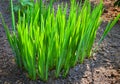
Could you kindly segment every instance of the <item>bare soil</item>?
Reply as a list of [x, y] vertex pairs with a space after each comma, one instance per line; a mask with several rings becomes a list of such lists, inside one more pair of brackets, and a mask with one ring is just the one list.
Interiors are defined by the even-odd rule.
[[[66, 78], [62, 78], [54, 79], [50, 75], [48, 82], [45, 83], [40, 80], [33, 81], [28, 78], [25, 72], [20, 70], [17, 66], [14, 60], [14, 56], [13, 54], [6, 38], [5, 32], [0, 19], [0, 84], [120, 84], [120, 22], [117, 23], [113, 28], [102, 43], [97, 50], [97, 52], [93, 54], [93, 56], [89, 59], [85, 59], [84, 63], [76, 65], [74, 68], [71, 68], [69, 73], [67, 77]], [[10, 7], [8, 1], [4, 0], [0, 0], [0, 13], [1, 11], [5, 19], [5, 21], [11, 30], [11, 19], [10, 10], [9, 12]], [[103, 22], [98, 31], [97, 36], [96, 42], [98, 42], [99, 39], [107, 23], [108, 22]]]

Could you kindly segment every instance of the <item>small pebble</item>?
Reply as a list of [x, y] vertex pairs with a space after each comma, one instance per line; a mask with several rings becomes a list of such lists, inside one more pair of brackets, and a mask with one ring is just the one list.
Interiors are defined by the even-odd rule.
[[0, 73], [2, 73], [2, 70], [0, 68]]

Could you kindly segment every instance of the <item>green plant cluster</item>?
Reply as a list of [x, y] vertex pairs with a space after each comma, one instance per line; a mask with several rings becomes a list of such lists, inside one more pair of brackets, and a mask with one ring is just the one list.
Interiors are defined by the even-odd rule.
[[18, 0], [14, 5], [14, 11], [17, 13], [20, 9], [21, 13], [23, 13], [27, 11], [25, 10], [29, 7], [33, 7], [33, 4], [34, 0]]
[[[12, 30], [11, 34], [2, 17], [2, 20], [6, 33], [9, 42], [15, 54], [16, 62], [19, 67], [22, 68], [27, 71], [30, 78], [34, 80], [38, 77], [42, 80], [47, 81], [51, 71], [54, 70], [55, 74], [55, 77], [59, 77], [60, 73], [64, 78], [68, 73], [70, 68], [74, 66], [78, 63], [82, 63], [86, 57], [90, 58], [91, 54], [92, 46], [93, 46], [97, 31], [101, 23], [101, 21], [100, 17], [102, 13], [103, 9], [102, 0], [100, 4], [96, 6], [92, 11], [90, 1], [86, 0], [82, 7], [77, 3], [73, 0], [70, 1], [71, 5], [70, 6], [70, 11], [69, 15], [66, 14], [68, 8], [66, 3], [66, 6], [61, 5], [60, 7], [58, 4], [58, 8], [56, 12], [52, 6], [52, 3], [49, 4], [49, 6], [45, 6], [42, 2], [42, 0], [38, 3], [38, 2], [34, 3], [33, 7], [28, 7], [25, 14], [24, 12], [22, 16], [21, 15], [20, 11], [19, 10], [18, 17], [18, 22], [15, 26], [13, 7], [12, 0], [11, 0], [12, 18], [13, 28], [13, 32]], [[120, 14], [117, 18], [108, 24], [104, 33], [103, 34], [99, 43], [101, 43], [101, 42], [107, 34], [117, 21], [120, 16]]]

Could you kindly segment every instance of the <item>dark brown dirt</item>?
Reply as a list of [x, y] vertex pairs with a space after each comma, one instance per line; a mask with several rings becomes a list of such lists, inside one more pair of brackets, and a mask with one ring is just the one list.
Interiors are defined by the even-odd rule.
[[[56, 79], [52, 79], [52, 77], [49, 77], [49, 79], [47, 83], [46, 84], [115, 84], [120, 84], [120, 22], [118, 22], [113, 28], [106, 38], [105, 39], [100, 46], [98, 50], [90, 59], [86, 59], [83, 64], [76, 65], [74, 68], [71, 68], [67, 78], [63, 79], [63, 78]], [[33, 81], [28, 78], [27, 79], [26, 73], [17, 68], [17, 66], [15, 63], [14, 59], [14, 55], [13, 55], [6, 38], [5, 31], [4, 31], [0, 18], [0, 84], [44, 84], [45, 83], [39, 80]], [[10, 7], [9, 8], [8, 2], [4, 0], [2, 1], [0, 0], [0, 13], [1, 11], [3, 15], [8, 26], [11, 28], [11, 19], [10, 12], [8, 11]], [[106, 23], [102, 23], [102, 24], [97, 35], [97, 42], [100, 37], [103, 31], [106, 25]]]

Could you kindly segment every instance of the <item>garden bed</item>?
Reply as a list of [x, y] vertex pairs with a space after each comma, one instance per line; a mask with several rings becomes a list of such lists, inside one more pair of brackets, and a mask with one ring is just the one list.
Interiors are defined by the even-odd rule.
[[[47, 83], [48, 84], [87, 84], [120, 84], [120, 22], [118, 22], [107, 36], [100, 46], [98, 50], [94, 55], [94, 56], [89, 59], [86, 59], [83, 64], [76, 65], [73, 69], [72, 67], [66, 79], [62, 78], [56, 79], [52, 78], [52, 74]], [[39, 80], [33, 81], [28, 78], [27, 77], [26, 73], [17, 68], [17, 66], [14, 60], [14, 57], [10, 48], [8, 42], [6, 38], [5, 32], [2, 25], [1, 20], [0, 23], [0, 84], [43, 84], [45, 83]], [[3, 15], [8, 26], [11, 27], [11, 18], [9, 8], [8, 1], [0, 1], [0, 13], [1, 11]], [[99, 31], [97, 35], [97, 39], [95, 40], [98, 40], [105, 27], [107, 22], [103, 22], [99, 29]]]

